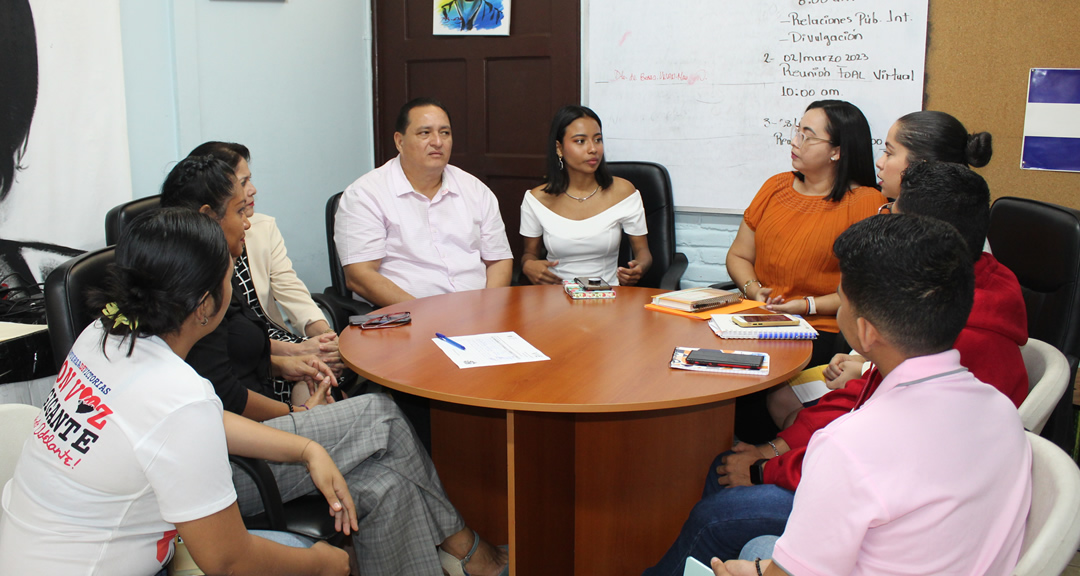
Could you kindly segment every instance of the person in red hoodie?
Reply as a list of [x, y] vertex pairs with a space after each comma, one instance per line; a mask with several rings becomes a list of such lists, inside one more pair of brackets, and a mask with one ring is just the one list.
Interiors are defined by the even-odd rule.
[[[707, 564], [711, 558], [736, 559], [742, 546], [757, 536], [782, 534], [801, 476], [803, 455], [813, 433], [863, 404], [883, 378], [873, 366], [865, 374], [824, 395], [816, 405], [801, 410], [790, 427], [780, 432], [777, 438], [761, 446], [740, 444], [718, 457], [710, 468], [702, 500], [694, 507], [677, 540], [658, 565], [645, 571], [645, 576], [680, 574], [686, 557], [690, 555]], [[997, 388], [1018, 407], [1028, 393], [1028, 379], [1019, 347], [1027, 342], [1026, 308], [1016, 276], [982, 249], [989, 221], [989, 191], [984, 179], [963, 165], [933, 161], [913, 163], [905, 172], [894, 211], [933, 217], [955, 226], [966, 241], [975, 262], [975, 292], [973, 310], [953, 347], [960, 352], [961, 362], [976, 378]]]

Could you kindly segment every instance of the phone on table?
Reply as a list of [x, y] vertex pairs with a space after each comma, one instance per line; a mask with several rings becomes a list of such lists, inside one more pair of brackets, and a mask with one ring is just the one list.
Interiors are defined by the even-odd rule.
[[714, 576], [714, 572], [711, 567], [707, 566], [691, 556], [688, 556], [686, 560], [683, 576]]
[[766, 314], [764, 315], [738, 315], [732, 316], [732, 322], [741, 327], [761, 327], [784, 326], [792, 326], [800, 324], [800, 320], [785, 314]]
[[759, 355], [739, 354], [726, 353], [718, 350], [706, 349], [699, 349], [690, 352], [687, 356], [686, 362], [690, 364], [709, 366], [738, 368], [751, 369], [759, 369], [763, 366], [764, 357]]
[[573, 280], [582, 288], [587, 291], [602, 290], [609, 290], [611, 289], [609, 284], [601, 278], [597, 277], [588, 277], [586, 278], [578, 277]]

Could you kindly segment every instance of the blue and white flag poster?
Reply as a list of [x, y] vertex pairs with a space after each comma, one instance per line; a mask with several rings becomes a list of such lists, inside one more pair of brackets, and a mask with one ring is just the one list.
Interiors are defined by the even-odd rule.
[[1080, 69], [1063, 69], [1031, 68], [1025, 120], [1021, 167], [1025, 169], [1080, 172]]

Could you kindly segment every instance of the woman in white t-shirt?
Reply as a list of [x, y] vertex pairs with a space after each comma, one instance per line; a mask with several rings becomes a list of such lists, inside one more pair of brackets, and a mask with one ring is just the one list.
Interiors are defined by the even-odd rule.
[[[604, 159], [601, 120], [591, 109], [580, 106], [564, 106], [553, 118], [548, 144], [548, 173], [544, 184], [526, 192], [522, 203], [520, 232], [524, 238], [523, 272], [533, 284], [556, 284], [579, 277], [600, 277], [612, 285], [635, 285], [651, 265], [652, 259], [647, 240], [647, 230], [641, 196], [630, 182], [612, 176]], [[633, 258], [622, 268], [617, 261], [623, 231], [630, 237]]]
[[159, 572], [173, 554], [173, 537], [179, 532], [196, 562], [207, 574], [349, 574], [346, 552], [320, 542], [309, 548], [290, 548], [247, 533], [238, 510], [227, 453], [304, 464], [329, 503], [339, 529], [347, 534], [357, 528], [353, 502], [344, 479], [325, 450], [314, 441], [270, 428], [225, 411], [212, 386], [183, 361], [193, 344], [219, 325], [231, 296], [232, 259], [221, 227], [209, 217], [186, 209], [164, 209], [137, 219], [121, 239], [104, 288], [91, 295], [91, 304], [102, 307], [102, 317], [84, 330], [70, 351], [19, 458], [13, 478], [3, 489], [0, 525], [0, 574], [128, 575], [149, 576]]

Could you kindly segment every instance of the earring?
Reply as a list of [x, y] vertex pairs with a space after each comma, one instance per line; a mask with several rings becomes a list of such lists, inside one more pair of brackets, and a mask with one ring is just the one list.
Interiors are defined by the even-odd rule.
[[564, 164], [562, 156], [558, 156], [559, 168], [561, 170], [565, 169], [564, 168]]
[[208, 324], [209, 319], [206, 317], [204, 317], [201, 322], [201, 325], [204, 326]]
[[831, 161], [835, 161], [834, 162], [838, 160], [838, 157], [835, 156], [831, 158]]

